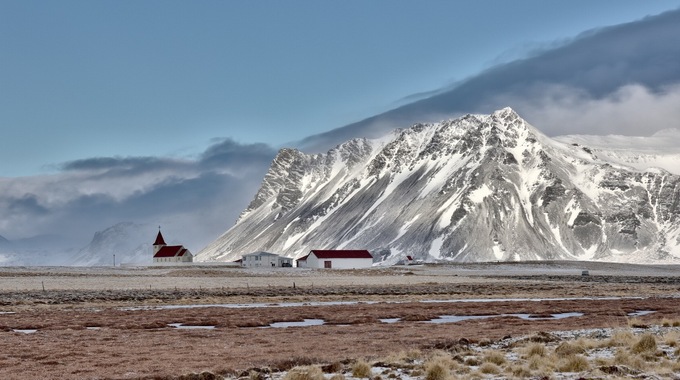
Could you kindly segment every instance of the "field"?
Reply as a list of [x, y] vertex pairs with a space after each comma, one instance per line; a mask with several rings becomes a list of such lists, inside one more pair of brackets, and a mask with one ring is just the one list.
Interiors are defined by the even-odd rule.
[[[0, 268], [0, 378], [88, 379], [93, 378], [137, 379], [142, 378], [281, 378], [319, 378], [321, 367], [336, 377], [427, 378], [578, 378], [583, 374], [600, 378], [652, 375], [671, 378], [680, 373], [677, 346], [680, 329], [680, 267], [568, 262], [541, 263], [537, 262], [414, 266], [357, 270], [315, 270], [288, 268], [255, 270], [214, 266], [109, 268]], [[635, 346], [651, 335], [654, 348], [637, 352]], [[276, 328], [279, 322], [304, 322], [302, 327]], [[566, 343], [576, 346], [570, 354], [562, 355]], [[368, 375], [356, 369], [363, 366], [370, 368]]]

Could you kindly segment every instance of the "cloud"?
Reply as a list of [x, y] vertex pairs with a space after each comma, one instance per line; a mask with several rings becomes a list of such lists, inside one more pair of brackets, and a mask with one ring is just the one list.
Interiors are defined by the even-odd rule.
[[253, 164], [259, 165], [263, 157], [272, 159], [276, 153], [269, 145], [261, 143], [249, 144], [241, 144], [231, 139], [218, 139], [200, 156], [200, 165], [205, 168], [221, 168], [228, 167], [233, 171], [246, 171], [250, 170], [250, 165]]
[[82, 243], [77, 248], [85, 246], [95, 232], [123, 221], [156, 225], [161, 224], [169, 236], [175, 236], [193, 250], [197, 251], [229, 228], [254, 196], [265, 173], [276, 153], [274, 149], [264, 144], [240, 144], [230, 139], [218, 139], [195, 159], [174, 159], [159, 157], [95, 157], [65, 163], [57, 166], [61, 170], [55, 174], [29, 177], [0, 178], [0, 234], [11, 240], [40, 235], [66, 236]]
[[[671, 87], [680, 82], [680, 66], [676, 63], [680, 54], [680, 9], [633, 22], [586, 32], [567, 42], [561, 42], [557, 47], [534, 52], [528, 57], [497, 65], [425, 99], [419, 100], [384, 113], [325, 133], [306, 138], [296, 145], [307, 151], [322, 151], [351, 138], [360, 137], [376, 137], [396, 127], [406, 127], [417, 122], [435, 121], [468, 113], [488, 113], [508, 105], [525, 117], [532, 114], [532, 107], [551, 105], [542, 98], [548, 96], [560, 98], [553, 103], [566, 106], [570, 100], [575, 107], [609, 106], [624, 103], [619, 97], [663, 102], [673, 98], [666, 95]], [[632, 127], [614, 123], [603, 123], [598, 130], [602, 133], [634, 133]], [[650, 116], [646, 129], [636, 133], [651, 133], [667, 127], [667, 122]], [[546, 132], [552, 134], [567, 134], [576, 132], [573, 125], [561, 123], [564, 129], [553, 128]], [[588, 110], [593, 120], [605, 111]], [[666, 108], [665, 104], [651, 105], [653, 109]], [[536, 128], [545, 128], [539, 122], [535, 121]]]
[[649, 136], [660, 130], [671, 128], [680, 128], [680, 84], [672, 85], [653, 91], [641, 85], [634, 84], [621, 87], [606, 97], [596, 98], [579, 88], [553, 85], [535, 89], [533, 95], [522, 99], [502, 99], [507, 96], [499, 96], [496, 102], [514, 102], [517, 107], [523, 109], [523, 117], [549, 135], [576, 134], [604, 135], [613, 133], [617, 134], [639, 136]]
[[143, 167], [149, 169], [156, 169], [160, 167], [164, 167], [174, 162], [170, 160], [154, 157], [95, 157], [67, 162], [58, 166], [64, 171], [76, 171], [99, 170], [105, 171], [119, 169], [127, 169]]

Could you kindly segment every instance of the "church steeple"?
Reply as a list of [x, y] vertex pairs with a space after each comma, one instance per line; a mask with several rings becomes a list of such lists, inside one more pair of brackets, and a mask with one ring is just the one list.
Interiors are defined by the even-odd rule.
[[165, 242], [160, 230], [160, 226], [159, 228], [159, 231], [157, 235], [156, 239], [153, 245], [154, 247], [154, 254], [155, 254], [164, 246], [166, 246], [166, 242]]

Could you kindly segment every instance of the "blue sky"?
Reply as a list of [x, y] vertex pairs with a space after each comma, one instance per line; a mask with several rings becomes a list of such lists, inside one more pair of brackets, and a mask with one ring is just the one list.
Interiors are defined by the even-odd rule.
[[666, 128], [680, 129], [680, 0], [662, 1], [335, 1], [14, 1], [0, 0], [0, 234], [15, 244], [43, 245], [52, 254], [58, 246], [76, 252], [87, 244], [94, 234], [123, 221], [144, 225], [152, 243], [161, 224], [167, 240], [183, 243], [196, 253], [228, 229], [253, 198], [279, 147], [297, 147], [306, 152], [321, 152], [352, 137], [375, 137], [397, 127], [470, 113], [488, 113], [508, 105], [546, 134], [651, 135]]
[[452, 85], [494, 65], [523, 57], [536, 50], [562, 44], [586, 30], [633, 21], [679, 7], [679, 1], [426, 1], [260, 1], [1, 1], [0, 6], [0, 145], [0, 177], [29, 176], [57, 172], [61, 163], [97, 157], [157, 156], [178, 159], [195, 158], [220, 139], [229, 138], [242, 143], [263, 142], [276, 147], [348, 124], [401, 105], [406, 97]]

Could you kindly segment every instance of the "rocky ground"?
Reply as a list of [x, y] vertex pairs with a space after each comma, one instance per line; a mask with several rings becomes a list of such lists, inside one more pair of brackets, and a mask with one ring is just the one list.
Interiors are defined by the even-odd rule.
[[[409, 365], [422, 364], [422, 368], [408, 372], [383, 369], [385, 377], [424, 378], [429, 355], [442, 350], [454, 360], [463, 343], [470, 350], [496, 345], [512, 358], [512, 347], [501, 343], [542, 334], [589, 329], [629, 330], [631, 322], [650, 327], [680, 321], [680, 272], [677, 267], [561, 262], [557, 263], [488, 264], [417, 266], [349, 271], [313, 270], [249, 270], [222, 267], [112, 268], [2, 268], [0, 276], [0, 378], [171, 378], [200, 373], [231, 377], [283, 377], [293, 367], [306, 364], [333, 365], [336, 375], [344, 371], [349, 379], [352, 364], [363, 360], [378, 369], [385, 359], [401, 353], [421, 352]], [[483, 374], [475, 365], [461, 374], [450, 368], [449, 377], [542, 377], [550, 368], [512, 372], [508, 363], [506, 371]], [[269, 326], [279, 322], [305, 322], [311, 326], [279, 328]], [[646, 372], [629, 363], [626, 367], [638, 376]], [[611, 364], [593, 362], [588, 368], [592, 371]], [[432, 323], [444, 315], [452, 319], [447, 323]], [[664, 360], [678, 360], [671, 349]], [[673, 365], [664, 367], [671, 377], [674, 373]]]

